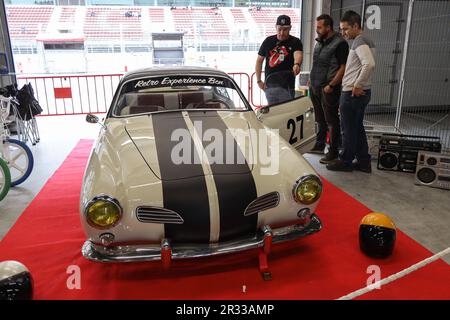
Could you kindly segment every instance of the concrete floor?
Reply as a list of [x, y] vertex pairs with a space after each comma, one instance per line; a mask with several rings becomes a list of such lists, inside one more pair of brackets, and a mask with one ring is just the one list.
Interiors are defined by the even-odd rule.
[[[450, 191], [423, 187], [414, 185], [414, 174], [409, 174], [376, 170], [376, 162], [373, 163], [373, 174], [368, 174], [360, 172], [344, 173], [331, 172], [319, 163], [320, 155], [306, 154], [304, 156], [322, 176], [373, 210], [386, 213], [392, 217], [398, 228], [434, 253], [450, 247]], [[18, 187], [12, 188], [4, 200], [0, 202], [0, 239], [3, 238], [18, 218], [44, 185], [48, 179], [61, 164], [80, 139], [96, 139], [100, 126], [86, 123], [83, 116], [67, 116], [65, 117], [39, 117], [38, 122], [41, 138], [41, 142], [31, 147], [35, 160], [35, 165], [32, 173], [28, 179]], [[445, 260], [450, 265], [450, 256], [446, 255]]]

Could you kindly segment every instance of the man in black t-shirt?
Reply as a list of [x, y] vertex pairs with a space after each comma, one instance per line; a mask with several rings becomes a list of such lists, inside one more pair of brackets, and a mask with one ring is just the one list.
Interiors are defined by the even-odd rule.
[[[301, 40], [289, 34], [291, 29], [291, 21], [289, 16], [282, 15], [277, 18], [276, 27], [277, 34], [266, 38], [261, 45], [256, 62], [255, 69], [256, 77], [259, 88], [265, 91], [266, 97], [269, 105], [283, 102], [294, 98], [295, 94], [295, 78], [300, 72], [300, 68], [303, 58], [303, 48]], [[265, 81], [261, 81], [262, 64], [265, 59]]]

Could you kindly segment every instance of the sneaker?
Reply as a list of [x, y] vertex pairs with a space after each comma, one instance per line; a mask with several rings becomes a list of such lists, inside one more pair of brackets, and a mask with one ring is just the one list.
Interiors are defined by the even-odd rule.
[[316, 143], [313, 148], [309, 151], [309, 153], [320, 154], [324, 154], [325, 146], [326, 145], [323, 145]]
[[335, 171], [340, 171], [349, 172], [353, 171], [353, 167], [345, 164], [345, 162], [339, 159], [338, 159], [326, 165], [326, 167], [328, 170]]
[[332, 152], [329, 152], [324, 155], [326, 156], [322, 158], [318, 161], [323, 164], [328, 164], [337, 160], [338, 159], [338, 155], [336, 153]]
[[368, 162], [367, 166], [366, 164], [362, 165], [361, 163], [357, 162], [356, 162], [352, 164], [353, 168], [354, 169], [363, 172], [367, 173], [371, 173], [372, 172], [371, 163], [372, 162]]

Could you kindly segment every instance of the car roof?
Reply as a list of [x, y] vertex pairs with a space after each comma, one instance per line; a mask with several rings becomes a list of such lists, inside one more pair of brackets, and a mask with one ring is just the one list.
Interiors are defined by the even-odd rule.
[[175, 67], [156, 67], [139, 69], [126, 73], [122, 79], [122, 83], [123, 82], [144, 77], [160, 76], [187, 75], [193, 75], [193, 74], [209, 76], [218, 76], [230, 78], [228, 74], [222, 71], [216, 69], [204, 67], [180, 66]]

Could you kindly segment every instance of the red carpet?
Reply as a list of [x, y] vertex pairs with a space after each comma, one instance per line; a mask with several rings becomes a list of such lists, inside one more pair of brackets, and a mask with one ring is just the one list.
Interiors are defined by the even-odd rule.
[[[289, 243], [274, 246], [269, 262], [273, 276], [273, 281], [264, 282], [258, 271], [258, 260], [256, 250], [235, 255], [174, 262], [172, 269], [164, 271], [158, 262], [133, 264], [100, 264], [85, 260], [80, 252], [84, 239], [79, 220], [78, 206], [82, 177], [92, 141], [82, 140], [50, 179], [0, 244], [0, 260], [17, 260], [25, 264], [33, 275], [35, 287], [34, 298], [39, 299], [335, 299], [366, 286], [368, 265], [380, 265], [382, 279], [431, 256], [430, 252], [400, 231], [394, 253], [389, 259], [381, 260], [368, 258], [361, 253], [358, 246], [358, 228], [361, 218], [371, 210], [328, 182], [324, 180], [324, 194], [318, 212], [324, 224], [324, 229], [315, 235]], [[444, 261], [437, 261], [424, 268], [370, 293], [363, 295], [359, 299], [450, 299], [450, 268]], [[75, 264], [81, 268], [81, 289], [68, 289], [66, 284], [68, 279], [67, 268]]]

